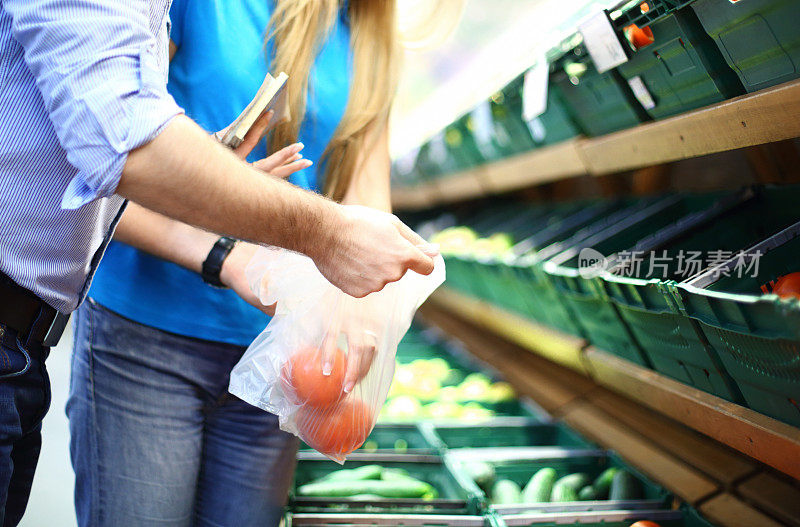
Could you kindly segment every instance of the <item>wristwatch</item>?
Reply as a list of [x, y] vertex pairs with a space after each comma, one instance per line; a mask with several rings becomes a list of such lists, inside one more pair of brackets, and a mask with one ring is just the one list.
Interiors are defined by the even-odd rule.
[[224, 261], [234, 247], [236, 240], [228, 237], [221, 237], [216, 242], [210, 251], [206, 259], [202, 265], [202, 271], [201, 275], [204, 282], [218, 288], [223, 288], [227, 287], [220, 281], [220, 274], [222, 267]]

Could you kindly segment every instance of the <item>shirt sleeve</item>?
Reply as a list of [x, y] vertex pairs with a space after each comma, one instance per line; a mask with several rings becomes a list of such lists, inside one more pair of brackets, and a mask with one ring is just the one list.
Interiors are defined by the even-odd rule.
[[128, 153], [154, 139], [171, 120], [182, 111], [166, 91], [167, 68], [166, 34], [158, 41], [158, 32], [166, 30], [166, 1], [159, 16], [153, 17], [151, 13], [159, 3], [147, 0], [3, 0], [3, 8], [11, 15], [13, 35], [23, 47], [26, 64], [34, 76], [58, 138], [77, 174], [70, 182], [62, 198], [62, 208], [75, 209], [95, 199], [113, 194], [117, 187]]
[[186, 8], [187, 0], [173, 0], [170, 9], [169, 14], [171, 22], [170, 40], [176, 44], [179, 48], [183, 40], [186, 12]]

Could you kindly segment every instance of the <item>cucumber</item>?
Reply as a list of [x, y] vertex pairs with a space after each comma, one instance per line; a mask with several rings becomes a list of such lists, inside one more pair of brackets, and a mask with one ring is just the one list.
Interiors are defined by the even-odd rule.
[[616, 467], [610, 467], [603, 471], [594, 481], [592, 485], [595, 491], [596, 499], [607, 499], [614, 475], [620, 470]]
[[539, 470], [532, 476], [527, 484], [524, 488], [522, 495], [522, 503], [545, 503], [550, 501], [552, 490], [557, 477], [556, 469], [546, 467]]
[[496, 475], [494, 467], [489, 463], [481, 461], [473, 461], [464, 464], [464, 470], [469, 476], [479, 487], [485, 491], [491, 489], [495, 481]]
[[609, 500], [629, 500], [640, 499], [642, 495], [642, 490], [640, 482], [630, 473], [624, 470], [619, 470], [614, 476], [611, 485], [609, 495]]
[[578, 491], [590, 482], [588, 475], [581, 473], [575, 473], [563, 477], [556, 481], [553, 486], [551, 497], [551, 502], [563, 502], [578, 501]]
[[379, 501], [384, 499], [384, 497], [373, 494], [357, 494], [359, 495], [350, 496], [349, 499], [355, 501]]
[[298, 495], [313, 497], [347, 497], [365, 494], [371, 494], [387, 498], [420, 498], [433, 492], [433, 487], [427, 483], [409, 479], [407, 480], [386, 481], [376, 480], [341, 481], [326, 481], [302, 485], [297, 489]]
[[344, 481], [377, 480], [382, 478], [383, 467], [379, 465], [367, 465], [353, 469], [346, 469], [334, 471], [315, 481], [315, 482]]
[[406, 470], [399, 468], [385, 468], [382, 473], [381, 479], [385, 481], [406, 481], [410, 480], [415, 481], [420, 481], [411, 476]]
[[579, 501], [593, 501], [598, 499], [596, 489], [591, 485], [587, 485], [578, 492], [577, 497]]
[[511, 504], [520, 503], [521, 497], [521, 491], [519, 485], [512, 481], [505, 479], [500, 479], [494, 486], [492, 492], [492, 503], [497, 504]]

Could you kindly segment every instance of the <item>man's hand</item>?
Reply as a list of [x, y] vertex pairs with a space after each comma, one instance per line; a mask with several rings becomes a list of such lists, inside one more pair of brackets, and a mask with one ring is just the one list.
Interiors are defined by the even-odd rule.
[[438, 248], [428, 243], [404, 224], [395, 215], [360, 206], [341, 206], [341, 224], [328, 230], [332, 238], [327, 245], [309, 248], [309, 253], [320, 271], [330, 282], [349, 295], [359, 298], [380, 290], [388, 283], [400, 280], [408, 269], [424, 275], [430, 274], [434, 267], [433, 259], [438, 253]]

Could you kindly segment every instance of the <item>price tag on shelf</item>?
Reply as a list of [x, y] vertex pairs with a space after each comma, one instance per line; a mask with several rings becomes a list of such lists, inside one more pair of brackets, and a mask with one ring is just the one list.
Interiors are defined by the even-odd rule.
[[627, 81], [632, 90], [634, 95], [646, 110], [652, 109], [657, 105], [651, 94], [646, 87], [641, 77], [640, 76], [636, 76]]
[[522, 97], [523, 108], [522, 115], [524, 121], [531, 121], [546, 111], [547, 107], [548, 82], [549, 78], [549, 68], [547, 60], [541, 56], [536, 62], [525, 74], [523, 82]]
[[528, 128], [534, 141], [540, 143], [544, 141], [546, 136], [546, 130], [544, 124], [541, 119], [537, 117], [527, 122]]
[[492, 138], [494, 131], [493, 120], [491, 112], [491, 104], [488, 100], [484, 100], [474, 109], [471, 114], [473, 125], [473, 136], [477, 146], [482, 155], [488, 156], [494, 154], [494, 148], [492, 144]]
[[429, 155], [431, 160], [438, 164], [444, 163], [447, 158], [447, 148], [445, 143], [444, 132], [442, 131], [437, 134], [430, 140]]
[[621, 42], [616, 34], [606, 11], [601, 11], [579, 25], [579, 31], [583, 37], [587, 49], [598, 71], [602, 73], [627, 62], [628, 58]]

